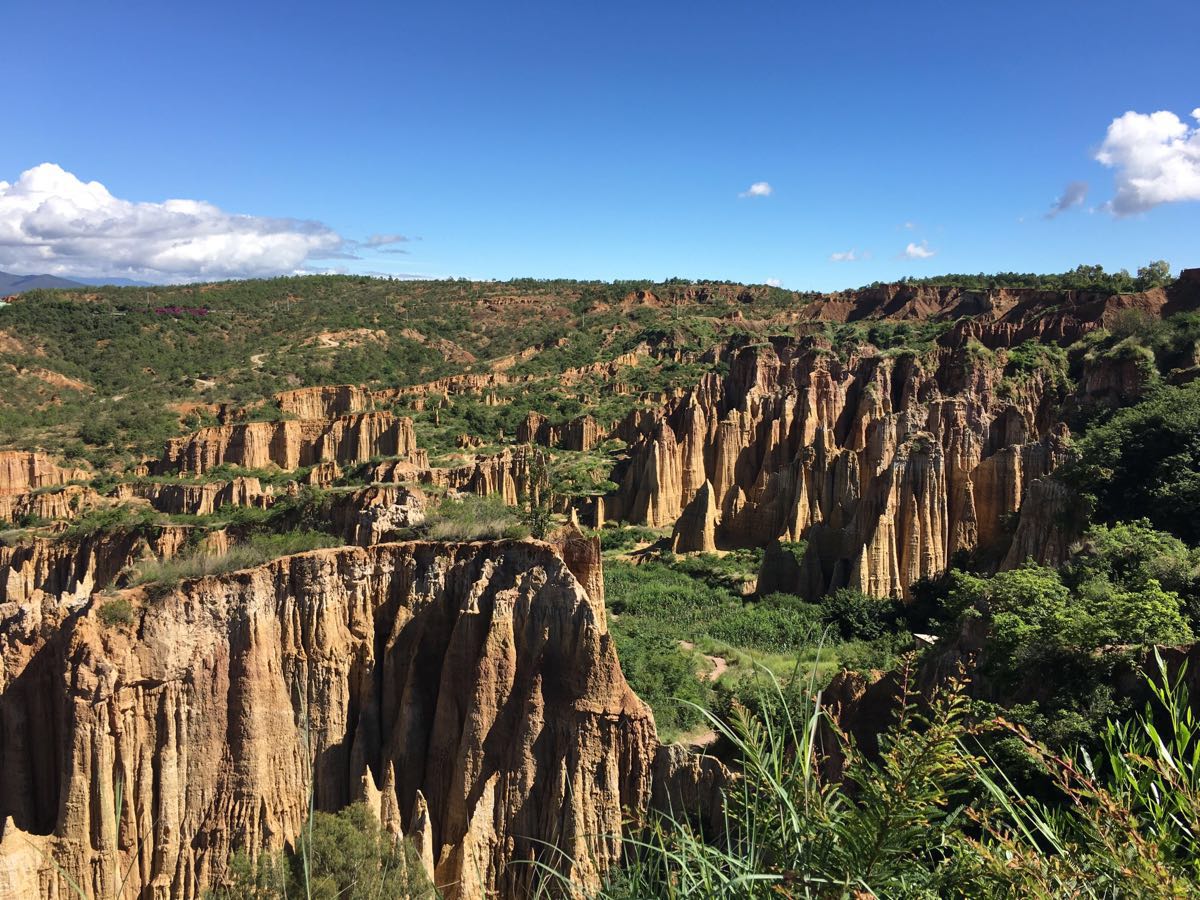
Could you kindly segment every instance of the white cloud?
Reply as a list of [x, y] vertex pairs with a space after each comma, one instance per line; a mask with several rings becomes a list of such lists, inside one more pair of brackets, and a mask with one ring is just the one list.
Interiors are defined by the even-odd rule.
[[915, 222], [910, 221], [904, 222], [902, 227], [906, 230], [913, 230], [917, 227]]
[[903, 253], [903, 256], [910, 259], [927, 259], [933, 257], [937, 252], [927, 246], [927, 241], [923, 240], [920, 244], [910, 242], [906, 247]]
[[765, 197], [770, 196], [773, 192], [772, 186], [766, 181], [754, 182], [746, 191], [740, 193], [739, 196], [743, 198], [750, 197]]
[[835, 262], [850, 262], [857, 261], [861, 258], [856, 249], [852, 249], [845, 251], [831, 253], [829, 257], [830, 261]]
[[0, 181], [0, 269], [22, 273], [45, 273], [86, 277], [123, 276], [155, 281], [182, 281], [211, 278], [270, 276], [302, 270], [313, 259], [355, 258], [347, 252], [350, 245], [334, 231], [319, 222], [231, 214], [203, 201], [173, 198], [160, 202], [135, 202], [115, 197], [99, 181], [84, 182], [55, 164], [43, 163], [22, 173], [14, 183]]
[[[1172, 112], [1162, 111], [1146, 114], [1129, 111], [1110, 123], [1103, 143], [1094, 158], [1102, 164], [1115, 170], [1116, 194], [1108, 206], [1115, 215], [1127, 215], [1144, 211], [1163, 203], [1200, 199], [1200, 127], [1190, 127]], [[1191, 116], [1200, 122], [1200, 107], [1192, 111]]]
[[1061, 194], [1052, 205], [1050, 210], [1045, 214], [1045, 218], [1050, 219], [1074, 207], [1082, 205], [1086, 199], [1090, 186], [1084, 181], [1074, 181], [1069, 183]]
[[768, 278], [765, 282], [766, 285], [773, 287], [781, 287], [782, 283], [781, 279], [777, 278]]

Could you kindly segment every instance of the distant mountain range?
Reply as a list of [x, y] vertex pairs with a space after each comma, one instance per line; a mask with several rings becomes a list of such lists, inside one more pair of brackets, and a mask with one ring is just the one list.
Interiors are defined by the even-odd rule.
[[22, 275], [0, 272], [0, 296], [11, 295], [37, 289], [75, 289], [87, 286], [111, 285], [118, 286], [149, 286], [150, 283], [121, 278], [83, 278], [71, 280], [47, 274], [33, 275]]

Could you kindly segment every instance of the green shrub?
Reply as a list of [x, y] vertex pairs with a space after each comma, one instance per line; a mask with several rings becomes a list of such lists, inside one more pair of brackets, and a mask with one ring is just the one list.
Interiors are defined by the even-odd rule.
[[848, 640], [871, 641], [896, 632], [899, 627], [899, 616], [894, 601], [873, 597], [853, 588], [839, 588], [820, 600], [821, 616], [824, 623], [832, 627], [841, 638]]
[[448, 498], [429, 510], [426, 516], [427, 535], [431, 540], [448, 541], [463, 541], [492, 540], [504, 538], [517, 539], [528, 537], [529, 529], [522, 521], [518, 510], [505, 504], [500, 497], [493, 495], [485, 497], [467, 495], [459, 499]]
[[279, 533], [263, 533], [251, 535], [247, 543], [235, 545], [222, 553], [213, 553], [202, 549], [167, 559], [146, 561], [138, 565], [130, 575], [129, 584], [134, 585], [150, 584], [168, 587], [186, 580], [251, 568], [280, 557], [305, 552], [310, 550], [341, 545], [341, 541], [323, 532], [298, 531]]
[[303, 827], [294, 849], [280, 854], [262, 853], [253, 863], [245, 853], [237, 854], [231, 861], [227, 875], [227, 883], [212, 892], [213, 900], [283, 900], [288, 897], [321, 900], [415, 900], [438, 897], [414, 850], [407, 841], [395, 838], [382, 829], [365, 805], [358, 802], [334, 814], [315, 810]]
[[99, 607], [97, 613], [99, 618], [104, 625], [111, 627], [133, 624], [134, 616], [134, 608], [128, 599], [123, 597], [103, 602]]

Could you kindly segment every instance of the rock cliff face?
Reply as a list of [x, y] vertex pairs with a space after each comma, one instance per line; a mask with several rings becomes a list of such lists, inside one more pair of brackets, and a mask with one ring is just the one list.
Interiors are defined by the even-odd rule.
[[[156, 526], [146, 534], [130, 531], [103, 532], [77, 539], [36, 537], [12, 546], [0, 545], [0, 608], [5, 603], [18, 605], [33, 602], [44, 594], [50, 602], [71, 605], [85, 600], [95, 592], [108, 587], [126, 567], [144, 558], [171, 558], [187, 546], [192, 529], [182, 526]], [[207, 547], [220, 552], [227, 546], [224, 532], [210, 532]]]
[[1006, 542], [1005, 522], [1020, 509], [1030, 482], [1049, 473], [1064, 457], [1065, 432], [1057, 423], [1064, 390], [1048, 370], [1006, 380], [1002, 361], [978, 357], [967, 347], [937, 347], [924, 356], [852, 355], [843, 360], [819, 339], [780, 340], [731, 352], [729, 376], [707, 375], [698, 386], [657, 413], [639, 411], [615, 431], [630, 444], [630, 455], [614, 476], [621, 490], [605, 499], [607, 515], [657, 527], [674, 524], [687, 509], [689, 520], [700, 521], [689, 506], [705, 488], [706, 518], [717, 518], [716, 544], [728, 546], [765, 545], [775, 540], [808, 542], [797, 582], [779, 587], [812, 596], [847, 584], [879, 596], [904, 595], [912, 581], [942, 571], [955, 551]]
[[25, 520], [70, 520], [86, 508], [99, 502], [99, 495], [91, 489], [77, 485], [68, 485], [61, 488], [18, 494], [0, 495], [0, 523], [18, 523]]
[[222, 464], [251, 468], [277, 467], [287, 470], [329, 462], [348, 463], [365, 461], [374, 456], [409, 456], [416, 464], [427, 465], [424, 452], [418, 450], [411, 420], [380, 411], [329, 419], [253, 422], [208, 427], [189, 435], [169, 441], [157, 466], [159, 472], [204, 473]]
[[114, 497], [119, 500], [138, 498], [147, 500], [157, 511], [172, 514], [208, 515], [227, 505], [267, 508], [274, 499], [273, 493], [263, 488], [258, 478], [237, 477], [226, 482], [215, 481], [195, 484], [151, 482], [131, 483], [118, 485]]
[[60, 467], [46, 453], [19, 451], [0, 451], [0, 497], [26, 493], [39, 489], [63, 485], [73, 480], [82, 480], [91, 477], [91, 473], [81, 469]]
[[[710, 765], [660, 751], [650, 710], [627, 688], [605, 622], [599, 578], [597, 545], [578, 538], [561, 550], [535, 542], [446, 545], [415, 543], [316, 551], [223, 577], [200, 579], [154, 601], [130, 591], [137, 617], [131, 628], [101, 625], [95, 606], [71, 615], [51, 603], [0, 608], [0, 823], [0, 882], [32, 896], [67, 897], [70, 891], [49, 858], [88, 890], [110, 897], [119, 873], [130, 867], [131, 896], [193, 898], [218, 881], [234, 847], [278, 846], [296, 836], [311, 797], [319, 809], [334, 809], [361, 797], [374, 805], [388, 826], [413, 836], [451, 898], [515, 897], [538, 876], [534, 867], [513, 862], [542, 858], [582, 886], [593, 885], [616, 858], [624, 816], [645, 811], [651, 802], [710, 796], [721, 778]], [[574, 863], [547, 851], [543, 841], [567, 851]], [[123, 797], [120, 825], [114, 821], [118, 790]]]

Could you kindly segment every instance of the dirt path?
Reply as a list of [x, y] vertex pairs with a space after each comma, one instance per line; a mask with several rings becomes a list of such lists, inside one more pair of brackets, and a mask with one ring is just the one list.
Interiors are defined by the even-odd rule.
[[[704, 677], [711, 682], [716, 682], [728, 669], [727, 658], [705, 654], [700, 655], [709, 663], [712, 668]], [[692, 641], [681, 640], [679, 643], [680, 648], [688, 652], [695, 651], [695, 645]]]

